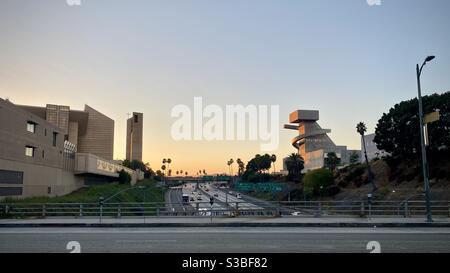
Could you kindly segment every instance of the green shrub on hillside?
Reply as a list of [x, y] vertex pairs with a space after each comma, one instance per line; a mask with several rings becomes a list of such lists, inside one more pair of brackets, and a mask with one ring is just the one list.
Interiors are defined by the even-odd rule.
[[334, 185], [334, 177], [333, 172], [327, 169], [318, 169], [307, 172], [303, 180], [304, 182], [304, 189], [306, 194], [312, 196], [323, 196], [328, 194], [327, 190], [330, 186]]
[[119, 173], [118, 171], [119, 175], [118, 180], [119, 184], [130, 184], [131, 182], [131, 175], [125, 171], [123, 170], [122, 169]]
[[366, 167], [364, 164], [357, 164], [359, 165], [352, 166], [349, 170], [349, 171], [345, 177], [345, 181], [350, 183], [351, 182], [355, 180], [358, 177], [364, 174]]
[[[2, 201], [0, 203], [97, 203], [101, 196], [106, 198], [130, 187], [130, 185], [115, 183], [107, 183], [109, 184], [95, 185], [82, 188], [65, 196], [51, 197], [31, 197], [19, 200], [9, 198]], [[145, 179], [136, 184], [135, 186], [146, 186], [145, 195], [145, 202], [164, 202], [164, 193], [165, 189], [157, 187], [155, 180]], [[144, 199], [143, 189], [137, 189], [126, 191], [112, 199], [111, 202], [142, 202]]]

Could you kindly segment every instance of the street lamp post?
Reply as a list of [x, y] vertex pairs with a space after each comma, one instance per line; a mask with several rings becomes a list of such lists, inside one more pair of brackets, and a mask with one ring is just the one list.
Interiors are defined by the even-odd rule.
[[419, 114], [420, 134], [421, 149], [422, 159], [422, 166], [424, 182], [424, 186], [426, 203], [426, 208], [427, 222], [432, 222], [432, 218], [430, 202], [430, 188], [428, 174], [428, 167], [425, 143], [424, 136], [424, 130], [423, 111], [421, 91], [421, 85], [420, 78], [423, 68], [427, 62], [429, 62], [435, 58], [435, 56], [428, 56], [425, 60], [420, 68], [418, 63], [416, 66], [418, 93]]
[[[99, 219], [101, 224], [102, 220], [103, 212], [103, 207], [106, 202], [110, 200], [120, 194], [127, 191], [135, 189], [140, 189], [144, 190], [148, 187], [144, 186], [131, 186], [133, 187], [126, 188], [106, 198], [102, 196], [99, 197], [100, 213], [100, 217]], [[145, 190], [144, 192], [144, 204], [145, 202]], [[144, 223], [145, 221], [145, 210], [144, 212]]]

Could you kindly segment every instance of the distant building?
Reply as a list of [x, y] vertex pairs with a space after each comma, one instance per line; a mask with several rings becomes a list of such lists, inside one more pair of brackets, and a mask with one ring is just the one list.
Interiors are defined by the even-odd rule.
[[[366, 147], [367, 156], [369, 161], [376, 158], [380, 158], [389, 154], [382, 150], [378, 149], [375, 142], [374, 143], [375, 133], [372, 134], [369, 134], [364, 136]], [[363, 144], [363, 140], [361, 138], [361, 149], [360, 156], [361, 162], [365, 162], [364, 148]]]
[[86, 104], [84, 111], [75, 110], [71, 110], [69, 106], [47, 104], [46, 107], [40, 107], [24, 105], [15, 105], [39, 117], [56, 126], [62, 130], [61, 136], [66, 140], [74, 144], [77, 152], [82, 153], [90, 153], [108, 160], [113, 160], [114, 138], [114, 121], [110, 118], [99, 112]]
[[289, 159], [289, 157], [284, 157], [282, 161], [283, 165], [283, 166], [282, 170], [284, 171], [288, 171], [287, 162]]
[[283, 175], [287, 175], [289, 173], [287, 165], [287, 161], [289, 160], [289, 157], [285, 157], [282, 159], [282, 163], [283, 165], [282, 170], [279, 171], [279, 173]]
[[85, 105], [85, 111], [71, 110], [68, 106], [56, 105], [49, 105], [42, 107], [16, 105], [7, 100], [0, 99], [0, 200], [6, 197], [21, 198], [35, 196], [57, 196], [69, 193], [86, 185], [109, 182], [117, 179], [119, 170], [126, 170], [132, 177], [133, 183], [142, 178], [142, 173], [125, 168], [111, 160], [113, 155], [114, 121], [89, 106]]
[[127, 121], [127, 126], [126, 149], [126, 159], [131, 161], [132, 160], [137, 160], [142, 161], [143, 137], [143, 114], [139, 113], [133, 112], [133, 115]]
[[315, 110], [298, 110], [291, 113], [289, 119], [289, 124], [284, 125], [284, 128], [298, 131], [298, 136], [292, 139], [292, 144], [298, 151], [298, 152], [303, 158], [305, 162], [304, 167], [305, 167], [304, 171], [316, 169], [324, 167], [328, 153], [334, 152], [340, 160], [341, 164], [349, 164], [351, 153], [356, 152], [360, 154], [360, 150], [348, 150], [346, 146], [339, 146], [334, 143], [327, 134], [332, 131], [329, 129], [322, 129], [317, 122], [319, 119], [319, 111]]

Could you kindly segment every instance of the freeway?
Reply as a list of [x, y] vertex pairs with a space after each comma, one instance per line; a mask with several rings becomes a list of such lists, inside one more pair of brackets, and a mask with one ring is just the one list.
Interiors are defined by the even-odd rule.
[[166, 203], [166, 207], [168, 211], [179, 212], [185, 212], [194, 211], [194, 209], [190, 206], [183, 203], [182, 198], [182, 190], [179, 188], [171, 188], [166, 192], [165, 199]]
[[378, 241], [381, 247], [381, 252], [413, 253], [420, 252], [433, 253], [450, 252], [450, 228], [299, 228], [234, 228], [207, 227], [203, 228], [0, 228], [0, 252], [69, 252], [66, 248], [68, 241], [77, 241], [81, 246], [81, 252], [110, 252], [119, 253], [128, 252], [183, 253], [187, 252], [204, 253], [301, 253], [314, 252], [320, 253], [353, 252], [369, 252], [366, 247], [369, 241]]
[[[196, 208], [198, 202], [199, 209], [207, 210], [211, 209], [210, 200], [209, 196], [203, 191], [199, 190], [196, 189], [196, 184], [194, 183], [187, 183], [185, 187], [183, 185], [182, 192], [184, 194], [188, 194], [189, 196], [194, 198], [194, 201], [190, 201], [189, 204], [190, 204], [192, 208]], [[222, 205], [216, 202], [214, 202], [212, 208], [214, 210], [219, 210], [224, 209]], [[201, 192], [201, 194], [198, 193]]]
[[203, 193], [209, 196], [214, 196], [214, 199], [218, 201], [217, 203], [224, 207], [236, 207], [236, 204], [238, 204], [239, 209], [244, 210], [246, 209], [253, 210], [261, 209], [261, 207], [245, 199], [241, 198], [237, 198], [237, 192], [234, 192], [227, 189], [220, 189], [213, 186], [209, 184], [205, 184], [202, 190]]

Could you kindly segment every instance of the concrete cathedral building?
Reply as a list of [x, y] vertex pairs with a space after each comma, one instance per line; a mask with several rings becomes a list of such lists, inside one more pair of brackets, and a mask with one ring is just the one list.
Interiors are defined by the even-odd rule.
[[334, 152], [340, 160], [342, 164], [348, 164], [350, 160], [350, 155], [354, 152], [360, 155], [361, 151], [359, 150], [348, 150], [346, 146], [339, 146], [335, 144], [327, 134], [332, 132], [330, 129], [323, 129], [317, 122], [319, 119], [319, 111], [315, 110], [298, 110], [291, 113], [289, 117], [289, 124], [284, 125], [284, 128], [298, 131], [298, 136], [292, 139], [292, 144], [294, 147], [303, 158], [305, 162], [304, 166], [306, 171], [321, 168], [325, 166], [325, 160], [327, 157], [328, 153]]
[[[368, 134], [364, 136], [364, 140], [366, 145], [366, 149], [368, 160], [370, 161], [376, 158], [380, 158], [388, 155], [389, 154], [382, 150], [378, 149], [375, 142], [374, 143], [375, 133], [371, 133], [373, 134]], [[365, 162], [364, 147], [363, 141], [361, 138], [361, 152], [360, 156], [361, 162]]]
[[131, 161], [132, 160], [137, 160], [142, 161], [143, 137], [143, 114], [139, 113], [133, 112], [133, 115], [127, 121], [126, 147], [126, 159]]
[[48, 104], [44, 107], [17, 105], [7, 100], [0, 99], [0, 199], [7, 197], [21, 198], [33, 196], [57, 196], [69, 193], [86, 185], [109, 182], [116, 180], [118, 176], [118, 171], [125, 170], [131, 175], [133, 183], [142, 178], [142, 173], [126, 168], [112, 161], [113, 157], [114, 133], [114, 121], [86, 104], [83, 111], [73, 110], [68, 106]]

